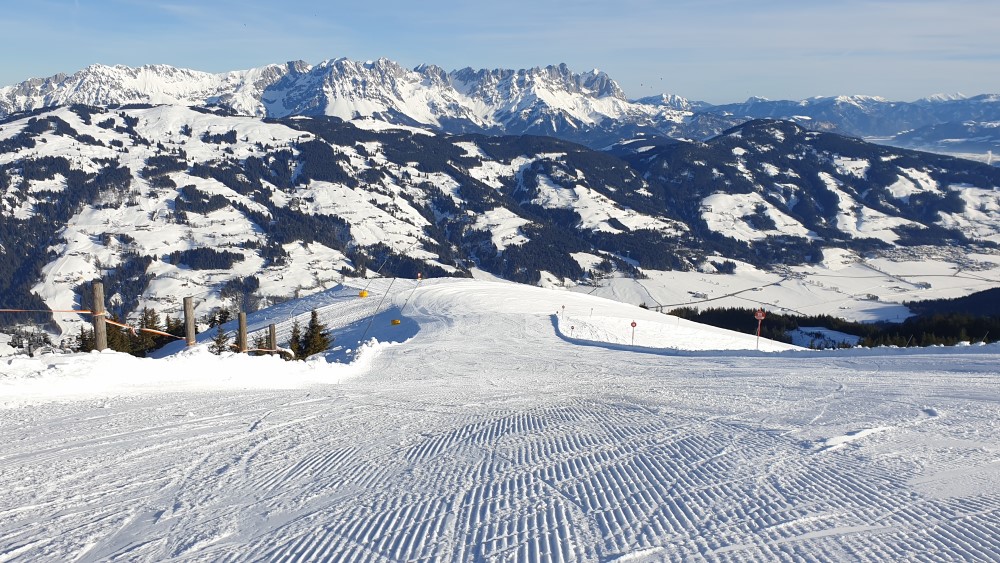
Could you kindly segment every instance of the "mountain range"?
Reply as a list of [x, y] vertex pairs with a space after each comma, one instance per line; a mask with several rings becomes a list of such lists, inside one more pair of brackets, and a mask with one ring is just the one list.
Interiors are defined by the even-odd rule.
[[[146, 305], [162, 311], [179, 311], [178, 295], [197, 296], [201, 314], [221, 306], [251, 310], [328, 287], [348, 276], [468, 276], [477, 271], [528, 284], [559, 280], [597, 285], [606, 276], [642, 277], [664, 270], [728, 273], [741, 263], [767, 271], [820, 262], [828, 252], [846, 250], [870, 258], [902, 253], [913, 258], [946, 248], [965, 269], [978, 268], [975, 256], [992, 254], [1000, 240], [1000, 169], [968, 160], [878, 145], [777, 120], [751, 120], [702, 143], [641, 136], [601, 151], [554, 137], [523, 135], [444, 134], [385, 124], [378, 131], [328, 116], [291, 116], [279, 119], [232, 115], [227, 108], [174, 105], [87, 106], [78, 104], [13, 115], [0, 123], [0, 291], [6, 306], [60, 310], [89, 305], [89, 280], [104, 279], [111, 312], [124, 318]], [[58, 320], [65, 334], [80, 320]]]
[[0, 89], [0, 117], [42, 108], [76, 103], [99, 106], [140, 103], [219, 107], [238, 115], [274, 118], [297, 116], [334, 116], [346, 120], [413, 126], [451, 134], [549, 135], [600, 149], [641, 134], [705, 141], [740, 123], [759, 118], [794, 120], [807, 128], [872, 139], [887, 144], [932, 151], [980, 154], [1000, 150], [1000, 94], [936, 96], [912, 102], [891, 101], [871, 96], [818, 97], [799, 101], [772, 101], [754, 97], [740, 104], [714, 105], [665, 94], [630, 101], [616, 82], [603, 72], [573, 73], [565, 64], [521, 70], [500, 69], [447, 71], [431, 64], [409, 69], [387, 59], [363, 62], [341, 58], [313, 65], [298, 61], [246, 70], [215, 74], [158, 65], [137, 67], [92, 65], [73, 74], [34, 79]]

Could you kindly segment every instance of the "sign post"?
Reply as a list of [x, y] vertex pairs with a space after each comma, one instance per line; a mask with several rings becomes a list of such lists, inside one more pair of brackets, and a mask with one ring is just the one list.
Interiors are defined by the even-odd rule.
[[757, 350], [759, 350], [759, 343], [761, 328], [762, 320], [766, 317], [765, 313], [763, 309], [758, 309], [755, 313], [755, 317], [758, 321], [757, 334], [756, 332], [757, 338]]
[[632, 332], [632, 338], [631, 343], [634, 347], [634, 341], [635, 329], [637, 325], [638, 324], [634, 321], [631, 322]]

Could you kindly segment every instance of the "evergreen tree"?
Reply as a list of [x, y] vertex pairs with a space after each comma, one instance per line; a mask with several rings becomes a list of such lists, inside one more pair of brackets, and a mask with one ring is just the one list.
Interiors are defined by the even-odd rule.
[[[148, 352], [165, 344], [164, 337], [159, 336], [149, 332], [139, 331], [133, 335], [133, 346], [132, 351], [133, 355], [142, 357], [146, 356]], [[153, 309], [144, 307], [142, 311], [142, 315], [140, 323], [140, 327], [154, 330], [162, 331], [158, 313]]]
[[[115, 325], [108, 324], [106, 328], [108, 350], [109, 349], [120, 352], [128, 353], [132, 353], [132, 344], [129, 331]], [[116, 315], [112, 315], [111, 320], [117, 323], [124, 324], [121, 318]]]
[[301, 330], [297, 318], [293, 323], [289, 344], [289, 349], [294, 355], [294, 359], [299, 359], [303, 357], [302, 353], [301, 338]]
[[210, 349], [214, 354], [220, 355], [229, 348], [229, 335], [224, 330], [221, 324], [217, 325], [216, 335], [214, 338]]
[[229, 322], [232, 318], [232, 312], [225, 308], [219, 308], [209, 317], [208, 322], [209, 327], [215, 327]]
[[[263, 350], [268, 348], [267, 339], [264, 335], [259, 335], [254, 337], [253, 341], [252, 348], [256, 350]], [[269, 353], [257, 351], [252, 353], [255, 355], [264, 355]]]
[[80, 333], [75, 343], [75, 351], [82, 352], [89, 352], [95, 350], [95, 339], [93, 330], [81, 325]]
[[186, 327], [183, 318], [179, 317], [175, 319], [168, 314], [165, 318], [164, 322], [165, 326], [165, 332], [178, 337], [186, 337]]
[[326, 331], [327, 327], [319, 321], [317, 312], [313, 309], [306, 331], [301, 340], [300, 348], [302, 358], [318, 353], [326, 351], [329, 347], [332, 341], [329, 335]]

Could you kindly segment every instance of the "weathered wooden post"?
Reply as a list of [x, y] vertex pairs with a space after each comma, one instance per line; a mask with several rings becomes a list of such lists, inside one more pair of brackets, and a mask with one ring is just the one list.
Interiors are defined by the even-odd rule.
[[[277, 350], [276, 331], [276, 325], [272, 323], [269, 326], [268, 349], [273, 351]], [[275, 352], [271, 352], [272, 354]]]
[[195, 343], [195, 337], [196, 327], [194, 314], [193, 301], [193, 297], [185, 297], [183, 300], [185, 323], [186, 345], [192, 347]]
[[95, 280], [92, 285], [93, 291], [93, 315], [94, 335], [95, 339], [94, 344], [96, 350], [103, 352], [107, 347], [106, 312], [104, 302], [104, 293], [103, 282], [99, 280]]
[[247, 327], [246, 312], [240, 312], [238, 316], [239, 322], [239, 326], [237, 340], [237, 346], [240, 353], [244, 353], [248, 350], [247, 341]]

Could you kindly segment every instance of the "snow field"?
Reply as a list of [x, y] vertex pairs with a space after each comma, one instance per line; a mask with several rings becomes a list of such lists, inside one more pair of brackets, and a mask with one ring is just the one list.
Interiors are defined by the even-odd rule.
[[647, 229], [672, 234], [678, 234], [684, 231], [686, 227], [666, 222], [637, 212], [629, 208], [621, 206], [609, 198], [586, 186], [578, 185], [571, 188], [562, 187], [548, 176], [540, 175], [538, 179], [538, 196], [531, 202], [549, 209], [567, 209], [575, 211], [580, 215], [581, 220], [578, 226], [582, 228], [605, 232], [618, 233], [623, 232], [609, 223], [610, 219], [615, 219], [630, 229], [635, 230]]
[[[324, 292], [253, 318], [250, 327], [267, 326], [267, 315], [306, 318], [314, 307], [333, 325], [336, 346], [351, 347], [373, 335], [379, 342], [352, 362], [344, 349], [304, 363], [206, 354], [196, 348], [164, 360], [134, 360], [115, 354], [89, 354], [34, 372], [15, 362], [2, 369], [5, 395], [40, 378], [53, 390], [75, 377], [91, 382], [88, 390], [24, 398], [0, 412], [0, 560], [382, 561], [839, 560], [995, 560], [1000, 554], [1000, 463], [996, 346], [924, 350], [754, 353], [717, 351], [720, 334], [690, 324], [685, 341], [702, 343], [702, 351], [679, 356], [613, 342], [584, 345], [565, 336], [565, 321], [589, 320], [594, 334], [635, 318], [640, 328], [670, 317], [585, 295], [475, 280], [372, 281], [366, 300], [352, 286]], [[129, 378], [150, 380], [144, 392], [133, 392], [99, 375], [134, 362]], [[177, 369], [159, 373], [160, 365], [174, 364], [203, 387], [175, 384]], [[384, 312], [369, 320], [368, 315], [385, 293]]]
[[842, 189], [842, 183], [828, 173], [822, 172], [818, 175], [830, 191], [838, 196], [840, 212], [837, 216], [837, 228], [856, 238], [876, 238], [891, 243], [897, 241], [900, 236], [890, 229], [896, 227], [918, 225], [911, 221], [896, 217], [892, 217], [869, 207], [862, 205], [846, 191]]
[[[761, 240], [769, 236], [791, 235], [807, 238], [816, 238], [815, 234], [801, 224], [779, 210], [759, 194], [755, 192], [747, 194], [733, 194], [717, 193], [702, 199], [703, 210], [702, 216], [710, 230], [727, 234], [733, 238], [743, 241]], [[776, 225], [777, 229], [763, 230], [754, 229], [745, 218], [757, 212], [757, 208], [762, 208], [764, 212]]]
[[[761, 271], [748, 264], [738, 262], [735, 276], [701, 272], [665, 272], [645, 270], [646, 279], [635, 279], [618, 275], [597, 281], [595, 285], [578, 285], [566, 287], [571, 291], [585, 293], [665, 311], [680, 307], [710, 308], [717, 307], [763, 308], [767, 311], [803, 315], [830, 315], [860, 322], [882, 320], [900, 321], [912, 315], [903, 302], [958, 297], [997, 286], [1000, 282], [1000, 257], [986, 254], [950, 254], [918, 247], [897, 255], [873, 258], [840, 249], [825, 249], [823, 261], [817, 264], [793, 267], [782, 273]], [[747, 331], [756, 327], [755, 321], [749, 317]], [[585, 268], [597, 262], [583, 262], [580, 254], [577, 258]], [[722, 262], [729, 258], [719, 256], [708, 260]]]
[[[645, 348], [657, 351], [666, 350], [703, 350], [705, 339], [711, 339], [713, 350], [757, 350], [757, 344], [754, 336], [714, 328], [671, 316], [659, 315], [655, 318], [645, 314], [641, 323], [622, 318], [566, 316], [556, 315], [557, 327], [561, 334], [575, 340], [614, 345]], [[763, 338], [759, 344], [759, 350], [766, 352], [793, 350], [797, 347]], [[636, 322], [636, 328], [631, 327], [631, 322]]]

